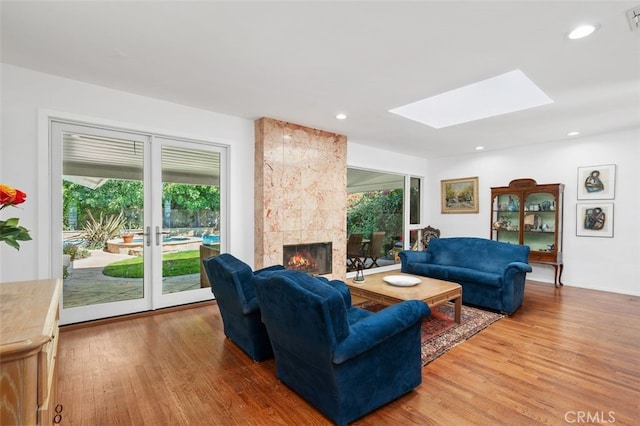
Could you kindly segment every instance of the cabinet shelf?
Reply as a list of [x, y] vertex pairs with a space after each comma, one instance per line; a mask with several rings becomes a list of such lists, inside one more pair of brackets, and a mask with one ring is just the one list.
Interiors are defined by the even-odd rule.
[[529, 263], [553, 264], [556, 272], [555, 281], [556, 286], [561, 283], [561, 275], [563, 266], [562, 257], [563, 194], [564, 184], [557, 183], [540, 185], [533, 179], [525, 178], [512, 180], [507, 187], [491, 187], [491, 239], [508, 243], [526, 245], [530, 247]]

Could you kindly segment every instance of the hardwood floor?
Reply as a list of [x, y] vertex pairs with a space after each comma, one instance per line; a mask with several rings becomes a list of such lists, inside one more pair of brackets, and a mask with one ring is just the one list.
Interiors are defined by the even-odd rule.
[[[569, 287], [554, 289], [553, 285], [528, 282], [523, 306], [513, 315], [501, 320], [423, 368], [423, 383], [414, 391], [356, 421], [353, 425], [462, 425], [597, 424], [640, 425], [640, 298]], [[59, 345], [59, 401], [63, 406], [63, 425], [329, 425], [329, 421], [274, 377], [274, 360], [255, 363], [224, 337], [218, 308], [213, 304], [200, 307], [83, 328], [62, 329]]]

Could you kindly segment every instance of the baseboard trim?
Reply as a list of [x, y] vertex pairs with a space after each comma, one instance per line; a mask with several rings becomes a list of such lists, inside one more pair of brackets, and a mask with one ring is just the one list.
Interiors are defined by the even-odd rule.
[[173, 312], [178, 311], [212, 305], [218, 303], [214, 300], [209, 300], [207, 301], [197, 302], [154, 310], [134, 313], [89, 321], [59, 326], [60, 332], [75, 330], [90, 327], [119, 322], [128, 320]]

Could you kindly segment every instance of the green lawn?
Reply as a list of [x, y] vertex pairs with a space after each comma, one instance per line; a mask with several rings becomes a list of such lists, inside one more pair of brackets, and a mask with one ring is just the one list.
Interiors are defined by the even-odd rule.
[[[163, 277], [167, 277], [191, 274], [195, 274], [200, 272], [200, 259], [199, 250], [188, 250], [172, 253], [163, 254], [162, 266], [163, 272]], [[128, 259], [111, 263], [104, 267], [102, 273], [107, 276], [125, 278], [143, 278], [143, 257], [135, 257], [137, 258]]]

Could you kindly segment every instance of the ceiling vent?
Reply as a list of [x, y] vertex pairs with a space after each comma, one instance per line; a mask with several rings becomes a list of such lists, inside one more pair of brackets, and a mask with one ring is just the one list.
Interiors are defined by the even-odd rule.
[[640, 6], [627, 10], [626, 14], [631, 30], [632, 31], [636, 31], [640, 30]]

